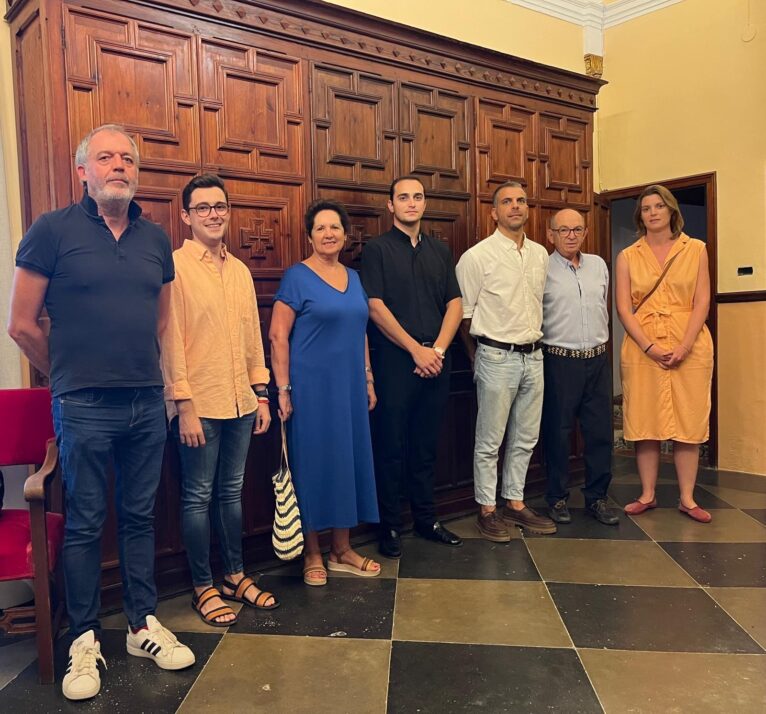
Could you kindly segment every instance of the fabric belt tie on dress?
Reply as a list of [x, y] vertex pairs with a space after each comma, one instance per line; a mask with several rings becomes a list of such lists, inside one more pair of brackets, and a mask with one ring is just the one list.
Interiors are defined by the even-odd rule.
[[479, 336], [477, 339], [479, 343], [493, 348], [528, 354], [533, 352], [544, 346], [541, 340], [533, 343], [519, 344], [508, 343], [497, 341], [487, 337]]
[[572, 358], [577, 359], [589, 359], [601, 355], [607, 351], [607, 342], [593, 348], [578, 350], [543, 344], [543, 351], [547, 354], [551, 354], [555, 356]]
[[[645, 318], [653, 321], [655, 337], [661, 339], [667, 338], [669, 334], [669, 326], [668, 321], [672, 314], [677, 313], [682, 313], [691, 312], [691, 308], [687, 307], [674, 307], [665, 308], [661, 307], [655, 309], [650, 312], [645, 313]], [[642, 319], [642, 324], [646, 324]]]

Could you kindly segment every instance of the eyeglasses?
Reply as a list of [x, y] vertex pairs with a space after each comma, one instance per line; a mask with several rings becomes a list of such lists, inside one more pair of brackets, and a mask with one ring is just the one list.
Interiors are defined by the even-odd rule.
[[566, 238], [573, 233], [578, 239], [584, 235], [585, 229], [583, 226], [578, 226], [573, 228], [566, 227], [562, 227], [555, 229], [550, 229], [557, 234], [562, 238]]
[[189, 207], [189, 211], [194, 210], [200, 218], [207, 218], [213, 209], [218, 216], [225, 216], [229, 213], [230, 207], [227, 203], [220, 202], [215, 204], [212, 206], [208, 204], [204, 203]]

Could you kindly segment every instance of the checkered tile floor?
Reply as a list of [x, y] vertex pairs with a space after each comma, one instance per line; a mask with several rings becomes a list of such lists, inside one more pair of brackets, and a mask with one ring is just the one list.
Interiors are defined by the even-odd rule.
[[[162, 602], [157, 616], [197, 653], [197, 664], [186, 672], [164, 672], [125, 653], [122, 615], [107, 618], [101, 647], [109, 666], [100, 696], [79, 706], [63, 699], [59, 686], [37, 686], [32, 642], [0, 640], [0, 711], [175, 712], [408, 712], [695, 712], [766, 712], [766, 494], [711, 486], [697, 487], [697, 501], [715, 516], [711, 525], [697, 524], [676, 511], [677, 487], [669, 480], [658, 488], [659, 508], [636, 518], [623, 517], [618, 527], [603, 526], [584, 514], [580, 494], [572, 494], [573, 523], [552, 536], [516, 537], [506, 545], [480, 540], [472, 516], [451, 522], [450, 527], [466, 539], [463, 548], [451, 549], [406, 536], [401, 562], [382, 559], [383, 574], [374, 580], [331, 574], [327, 588], [304, 587], [298, 564], [262, 574], [259, 585], [278, 594], [283, 606], [272, 612], [241, 611], [238, 625], [223, 632], [205, 627], [190, 609], [188, 596]], [[617, 507], [638, 495], [636, 475], [617, 476], [609, 494]], [[67, 656], [62, 641], [59, 652], [59, 679]], [[375, 556], [373, 543], [359, 550]]]

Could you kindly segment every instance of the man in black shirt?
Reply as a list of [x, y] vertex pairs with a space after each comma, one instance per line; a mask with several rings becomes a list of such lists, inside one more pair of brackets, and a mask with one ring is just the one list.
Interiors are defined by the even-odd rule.
[[[22, 240], [16, 258], [9, 332], [33, 365], [50, 377], [54, 420], [66, 498], [66, 517], [63, 559], [71, 644], [69, 665], [61, 687], [66, 698], [79, 700], [95, 696], [100, 690], [99, 598], [101, 570], [101, 533], [107, 510], [109, 465], [114, 464], [121, 572], [128, 628], [126, 643], [128, 654], [152, 659], [162, 669], [182, 669], [195, 663], [194, 654], [154, 617], [157, 595], [154, 580], [154, 505], [167, 433], [157, 337], [166, 320], [174, 271], [170, 243], [160, 227], [142, 218], [140, 206], [132, 200], [138, 184], [138, 149], [133, 139], [118, 126], [104, 125], [90, 132], [77, 148], [76, 169], [86, 191], [80, 203], [39, 216]], [[49, 338], [40, 328], [38, 319], [44, 304], [52, 323]]]
[[374, 455], [381, 525], [379, 550], [386, 557], [397, 558], [401, 556], [401, 487], [407, 483], [416, 534], [444, 545], [459, 546], [463, 542], [436, 520], [433, 491], [434, 471], [439, 431], [449, 395], [450, 358], [448, 350], [462, 318], [461, 298], [450, 249], [436, 239], [420, 232], [420, 227], [426, 204], [424, 188], [418, 177], [406, 176], [396, 179], [391, 185], [388, 209], [393, 215], [393, 229], [366, 244], [361, 259], [361, 279], [369, 300], [371, 357], [379, 403], [372, 416]]

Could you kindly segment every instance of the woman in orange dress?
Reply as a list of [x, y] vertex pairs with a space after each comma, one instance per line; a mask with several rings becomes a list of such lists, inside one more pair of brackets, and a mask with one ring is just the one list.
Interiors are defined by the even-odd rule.
[[668, 189], [660, 185], [652, 185], [643, 190], [639, 197], [634, 217], [640, 239], [619, 254], [616, 263], [616, 302], [619, 317], [626, 330], [621, 352], [624, 428], [624, 439], [636, 442], [637, 464], [642, 487], [642, 494], [624, 509], [628, 515], [637, 515], [656, 507], [655, 487], [658, 476], [661, 440], [673, 440], [673, 455], [680, 491], [679, 510], [699, 522], [708, 523], [713, 517], [695, 503], [694, 493], [699, 457], [699, 445], [708, 440], [713, 362], [712, 338], [705, 324], [710, 304], [710, 284], [705, 243], [682, 233], [683, 221], [677, 202]]

